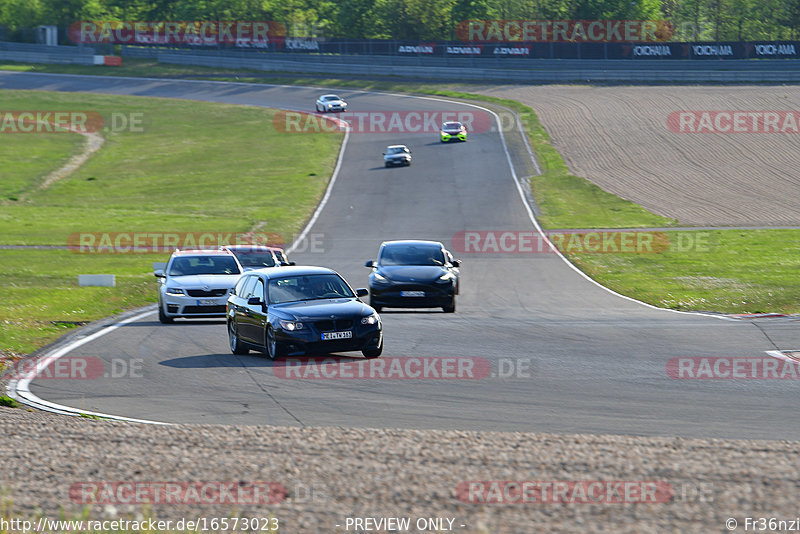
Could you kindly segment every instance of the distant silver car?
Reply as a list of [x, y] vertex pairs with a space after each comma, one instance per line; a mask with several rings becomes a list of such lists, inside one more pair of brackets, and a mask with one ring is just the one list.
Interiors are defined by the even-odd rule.
[[316, 111], [321, 113], [330, 112], [344, 112], [347, 108], [347, 103], [337, 95], [333, 94], [327, 94], [319, 97], [316, 102]]
[[389, 167], [398, 165], [405, 166], [410, 166], [412, 157], [410, 149], [404, 145], [392, 145], [387, 147], [383, 154], [384, 158], [385, 167]]

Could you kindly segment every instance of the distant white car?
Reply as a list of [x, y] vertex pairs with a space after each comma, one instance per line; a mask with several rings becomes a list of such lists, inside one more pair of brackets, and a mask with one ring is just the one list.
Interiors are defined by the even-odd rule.
[[384, 158], [385, 167], [389, 167], [398, 165], [403, 166], [410, 166], [412, 157], [410, 149], [404, 145], [392, 145], [387, 147], [383, 154]]
[[327, 94], [319, 97], [316, 102], [316, 111], [321, 113], [330, 112], [344, 112], [347, 108], [347, 103], [337, 95], [333, 94]]

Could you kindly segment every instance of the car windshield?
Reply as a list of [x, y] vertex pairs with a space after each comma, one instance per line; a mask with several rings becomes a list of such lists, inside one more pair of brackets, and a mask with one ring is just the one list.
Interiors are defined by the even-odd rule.
[[281, 303], [344, 297], [351, 298], [356, 296], [340, 276], [333, 274], [317, 274], [311, 275], [290, 276], [270, 279], [268, 286], [268, 298], [270, 303], [277, 304]]
[[457, 122], [449, 122], [443, 124], [443, 129], [448, 130], [460, 130], [462, 127], [461, 123]]
[[388, 155], [395, 154], [401, 154], [405, 152], [407, 152], [407, 148], [403, 147], [388, 147], [386, 152]]
[[207, 256], [183, 256], [174, 258], [170, 266], [168, 274], [170, 276], [205, 275], [223, 275], [240, 274], [240, 270], [235, 259], [231, 256]]
[[334, 95], [328, 95], [321, 98], [325, 101], [333, 101], [340, 100], [340, 98], [338, 96]]
[[444, 257], [441, 247], [434, 245], [397, 245], [384, 247], [379, 262], [383, 266], [404, 265], [440, 266], [444, 265]]
[[288, 259], [284, 253], [283, 251], [277, 250], [276, 249], [275, 254], [279, 261], [280, 262], [284, 264], [288, 264], [289, 263]]
[[234, 254], [242, 266], [250, 268], [253, 267], [258, 268], [275, 266], [275, 261], [270, 251], [236, 251]]

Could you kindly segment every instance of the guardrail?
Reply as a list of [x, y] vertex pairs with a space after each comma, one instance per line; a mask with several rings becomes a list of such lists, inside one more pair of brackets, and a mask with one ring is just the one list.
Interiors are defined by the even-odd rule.
[[95, 48], [84, 46], [80, 47], [68, 46], [51, 46], [36, 44], [0, 42], [0, 60], [33, 63], [47, 63], [91, 65], [95, 63]]
[[788, 60], [773, 62], [730, 60], [715, 62], [680, 62], [612, 60], [508, 60], [500, 62], [468, 58], [409, 58], [378, 56], [355, 57], [350, 56], [318, 55], [288, 56], [284, 54], [226, 51], [173, 51], [156, 53], [157, 60], [162, 63], [192, 65], [232, 69], [246, 69], [311, 74], [400, 76], [405, 78], [432, 79], [443, 81], [500, 81], [521, 83], [582, 82], [635, 82], [639, 83], [662, 82], [700, 83], [759, 82], [800, 82], [800, 60]]

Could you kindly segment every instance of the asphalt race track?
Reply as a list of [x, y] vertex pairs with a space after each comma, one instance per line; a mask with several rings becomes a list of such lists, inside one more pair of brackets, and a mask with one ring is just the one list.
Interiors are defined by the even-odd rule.
[[[34, 381], [31, 391], [46, 400], [87, 410], [167, 422], [421, 428], [777, 439], [800, 439], [800, 415], [796, 409], [798, 382], [791, 380], [674, 380], [667, 375], [666, 362], [675, 357], [764, 357], [767, 350], [800, 348], [800, 330], [792, 319], [738, 321], [658, 310], [618, 297], [582, 277], [555, 254], [455, 254], [463, 260], [461, 293], [456, 314], [443, 314], [440, 310], [409, 312], [387, 310], [382, 313], [386, 339], [383, 357], [471, 357], [489, 360], [495, 375], [480, 379], [352, 380], [289, 380], [277, 377], [269, 358], [255, 353], [240, 358], [229, 353], [224, 321], [179, 321], [172, 325], [160, 325], [154, 313], [75, 349], [72, 355], [143, 359], [143, 377], [118, 379]], [[351, 134], [331, 197], [310, 232], [321, 236], [324, 252], [294, 252], [293, 261], [333, 267], [356, 287], [366, 286], [368, 271], [362, 264], [374, 256], [382, 239], [425, 238], [443, 241], [450, 250], [453, 236], [463, 230], [533, 230], [510, 170], [499, 132], [472, 133], [467, 144], [442, 145], [435, 134]], [[0, 73], [0, 88], [87, 92], [181, 98], [312, 111], [315, 99], [323, 90], [223, 83]], [[342, 91], [352, 110], [474, 110], [466, 106], [427, 99]], [[412, 167], [384, 169], [381, 158], [382, 148], [396, 142], [410, 145], [414, 158]], [[512, 377], [495, 376], [520, 361], [530, 368]], [[339, 357], [361, 359], [357, 352]]]

